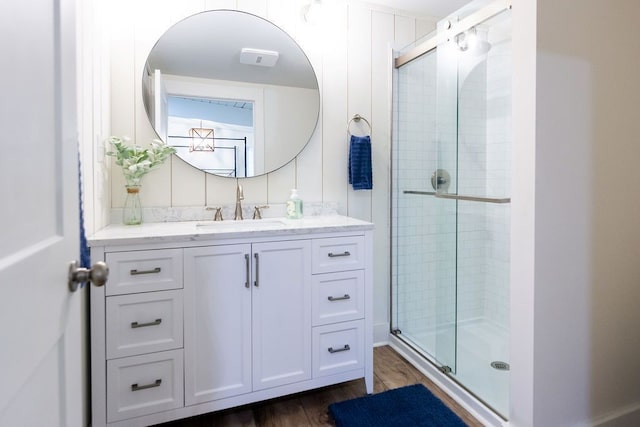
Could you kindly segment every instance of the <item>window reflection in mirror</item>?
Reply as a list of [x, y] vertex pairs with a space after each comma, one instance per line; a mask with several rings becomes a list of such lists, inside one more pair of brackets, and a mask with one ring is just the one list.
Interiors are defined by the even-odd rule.
[[254, 102], [250, 100], [235, 100], [178, 96], [168, 96], [168, 106], [167, 143], [175, 147], [179, 156], [192, 165], [204, 171], [223, 176], [236, 177], [255, 176], [254, 164], [262, 162], [255, 159], [255, 152], [253, 118]]

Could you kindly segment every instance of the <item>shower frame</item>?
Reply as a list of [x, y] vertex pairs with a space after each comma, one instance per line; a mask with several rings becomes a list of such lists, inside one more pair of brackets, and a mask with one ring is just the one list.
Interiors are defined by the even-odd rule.
[[[397, 333], [393, 328], [393, 320], [390, 323], [389, 339], [391, 346], [401, 355], [475, 416], [486, 425], [497, 426], [504, 426], [508, 424], [508, 419], [463, 384], [454, 376], [450, 375], [447, 366], [439, 365], [434, 358], [426, 354], [424, 350], [417, 348], [405, 340], [398, 338]], [[453, 40], [456, 36], [485, 21], [507, 10], [512, 10], [512, 0], [496, 0], [456, 22], [447, 21], [445, 31], [437, 30], [432, 36], [406, 52], [396, 57], [392, 50], [391, 57], [393, 62], [392, 67], [396, 69], [437, 49], [439, 45]], [[483, 198], [458, 195], [440, 194], [434, 191], [424, 193], [437, 198], [474, 201], [493, 203], [510, 203], [510, 198]], [[390, 164], [390, 188], [393, 189], [394, 173], [394, 147], [391, 143], [389, 152]], [[394, 229], [390, 226], [390, 261], [394, 255]], [[390, 285], [390, 319], [393, 319], [394, 287]], [[391, 93], [392, 105], [395, 105], [395, 97], [394, 84], [391, 84]], [[394, 269], [390, 268], [389, 283], [394, 283]], [[391, 114], [392, 129], [391, 134], [395, 136], [393, 113], [393, 108]], [[394, 207], [390, 202], [389, 217], [393, 219]]]
[[508, 9], [512, 9], [512, 0], [496, 0], [459, 21], [454, 23], [448, 21], [448, 28], [444, 31], [437, 31], [435, 35], [431, 37], [412, 49], [394, 59], [394, 68], [398, 68], [412, 61], [437, 48], [440, 44], [445, 43], [452, 39], [457, 35], [463, 33], [473, 27]]

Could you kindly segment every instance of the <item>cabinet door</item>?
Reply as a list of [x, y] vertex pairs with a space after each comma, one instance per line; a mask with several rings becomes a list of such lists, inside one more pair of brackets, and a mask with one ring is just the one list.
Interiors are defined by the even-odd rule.
[[253, 390], [259, 390], [309, 379], [311, 375], [311, 252], [310, 240], [302, 240], [253, 244], [254, 277], [253, 292]]
[[184, 252], [184, 305], [185, 327], [184, 336], [185, 358], [185, 404], [190, 405], [251, 392], [251, 299], [250, 270], [249, 266], [251, 249], [250, 244], [240, 244], [193, 248], [186, 248]]

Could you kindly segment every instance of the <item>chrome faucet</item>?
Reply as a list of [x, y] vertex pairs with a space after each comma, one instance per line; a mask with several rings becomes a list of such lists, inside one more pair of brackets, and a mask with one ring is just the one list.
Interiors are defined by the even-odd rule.
[[234, 219], [237, 220], [243, 220], [242, 209], [241, 201], [244, 200], [243, 189], [239, 182], [237, 184], [236, 195], [236, 199], [235, 214]]

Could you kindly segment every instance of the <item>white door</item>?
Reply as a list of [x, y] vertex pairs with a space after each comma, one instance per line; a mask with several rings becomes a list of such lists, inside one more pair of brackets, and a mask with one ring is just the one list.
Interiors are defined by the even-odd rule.
[[218, 246], [188, 248], [184, 249], [184, 298], [185, 406], [243, 394], [252, 391], [251, 376], [251, 310], [250, 243]]
[[3, 0], [0, 4], [0, 144], [2, 151], [0, 159], [0, 351], [0, 426], [79, 426], [83, 423], [82, 396], [82, 358], [80, 292], [72, 293], [67, 288], [68, 262], [79, 257], [78, 230], [78, 179], [75, 92], [75, 4], [73, 0]]
[[252, 244], [253, 252], [254, 270], [252, 303], [253, 341], [253, 390], [260, 390], [310, 379], [312, 362], [311, 351], [311, 245], [309, 240], [260, 243]]

